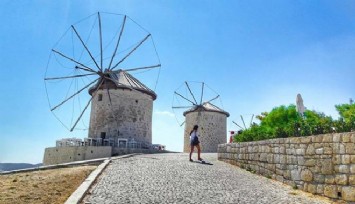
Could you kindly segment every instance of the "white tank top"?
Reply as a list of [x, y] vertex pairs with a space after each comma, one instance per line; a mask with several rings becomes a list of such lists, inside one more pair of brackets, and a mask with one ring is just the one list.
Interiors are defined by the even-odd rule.
[[194, 140], [194, 136], [195, 138], [198, 134], [197, 133], [197, 131], [193, 131], [190, 136], [190, 141], [193, 141]]

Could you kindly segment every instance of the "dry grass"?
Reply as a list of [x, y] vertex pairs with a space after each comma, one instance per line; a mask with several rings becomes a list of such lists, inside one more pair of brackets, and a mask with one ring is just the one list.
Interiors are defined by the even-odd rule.
[[29, 172], [4, 175], [0, 175], [0, 203], [8, 204], [21, 203], [64, 203], [66, 200], [97, 166], [80, 166], [78, 167], [66, 168]]

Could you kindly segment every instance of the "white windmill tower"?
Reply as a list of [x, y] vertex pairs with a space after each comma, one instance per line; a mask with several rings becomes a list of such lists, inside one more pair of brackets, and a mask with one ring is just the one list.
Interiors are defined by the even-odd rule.
[[[71, 26], [54, 47], [49, 60], [45, 77], [46, 88], [51, 111], [68, 130], [88, 130], [89, 138], [101, 138], [112, 139], [125, 138], [148, 144], [152, 143], [152, 122], [153, 102], [157, 97], [156, 93], [148, 87], [156, 86], [161, 65], [154, 44], [151, 34], [126, 15], [107, 13], [96, 13]], [[91, 112], [86, 111], [91, 103]], [[89, 119], [91, 124], [86, 125]], [[134, 76], [139, 76], [139, 80]]]
[[193, 129], [194, 125], [199, 125], [199, 138], [202, 152], [217, 152], [218, 144], [226, 143], [227, 133], [226, 121], [230, 114], [210, 102], [215, 100], [221, 96], [218, 95], [209, 100], [204, 100], [204, 91], [206, 84], [202, 82], [196, 82], [201, 89], [200, 94], [200, 98], [199, 103], [196, 99], [195, 95], [192, 90], [188, 82], [184, 82], [189, 93], [184, 96], [176, 91], [174, 92], [175, 96], [182, 99], [190, 105], [186, 106], [176, 106], [173, 101], [173, 110], [180, 109], [185, 109], [182, 116], [185, 116], [185, 120], [183, 124], [185, 123], [184, 138], [184, 152], [190, 152], [190, 137], [189, 132]]

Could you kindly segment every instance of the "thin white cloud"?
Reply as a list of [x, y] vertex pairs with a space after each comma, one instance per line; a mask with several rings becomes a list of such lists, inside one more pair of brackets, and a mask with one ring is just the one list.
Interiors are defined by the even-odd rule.
[[155, 114], [158, 115], [166, 116], [170, 117], [174, 117], [176, 116], [172, 113], [168, 111], [155, 111]]

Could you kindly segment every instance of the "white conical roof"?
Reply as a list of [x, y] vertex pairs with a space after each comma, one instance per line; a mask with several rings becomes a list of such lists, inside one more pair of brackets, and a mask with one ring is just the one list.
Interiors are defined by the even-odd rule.
[[108, 87], [109, 89], [114, 88], [121, 88], [126, 89], [124, 88], [133, 89], [139, 91], [152, 96], [154, 101], [155, 100], [157, 96], [155, 92], [150, 89], [134, 77], [127, 72], [123, 70], [117, 70], [119, 71], [110, 72], [105, 78], [100, 80], [94, 87], [90, 88], [89, 93], [92, 94], [92, 91], [95, 90], [98, 85], [101, 84], [102, 80], [105, 80], [101, 86], [101, 88], [106, 88]]
[[218, 107], [209, 102], [205, 102], [201, 104], [203, 105], [196, 105], [194, 106], [190, 109], [184, 112], [183, 115], [186, 116], [186, 114], [193, 112], [202, 111], [212, 112], [216, 112], [224, 114], [228, 117], [229, 117], [229, 113]]

